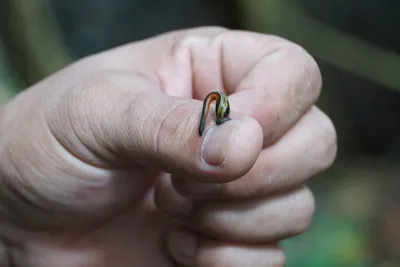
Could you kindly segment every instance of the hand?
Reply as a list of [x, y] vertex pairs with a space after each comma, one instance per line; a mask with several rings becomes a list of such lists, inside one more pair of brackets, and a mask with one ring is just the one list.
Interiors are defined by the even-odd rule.
[[[313, 196], [304, 184], [311, 176], [331, 166], [336, 154], [336, 134], [331, 122], [314, 104], [318, 97], [321, 85], [320, 72], [315, 62], [303, 49], [281, 38], [248, 32], [230, 31], [219, 28], [200, 28], [169, 33], [147, 40], [130, 44], [83, 59], [33, 86], [13, 99], [0, 113], [0, 236], [3, 243], [3, 263], [13, 266], [45, 267], [158, 266], [282, 266], [285, 257], [279, 246], [279, 240], [302, 233], [310, 222], [314, 208]], [[203, 137], [197, 135], [202, 101], [206, 94], [215, 90], [224, 90], [229, 96], [232, 120], [216, 127], [209, 118]]]

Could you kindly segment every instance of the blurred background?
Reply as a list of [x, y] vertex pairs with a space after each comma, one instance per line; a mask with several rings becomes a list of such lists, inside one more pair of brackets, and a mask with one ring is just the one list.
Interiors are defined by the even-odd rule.
[[313, 223], [308, 232], [283, 243], [288, 255], [287, 266], [391, 267], [400, 266], [400, 168], [399, 164], [400, 136], [400, 1], [396, 0], [236, 0], [173, 0], [169, 1], [151, 0], [68, 0], [0, 0], [0, 104], [4, 104], [18, 92], [79, 58], [129, 42], [145, 38], [171, 30], [197, 26], [214, 25], [280, 35], [305, 47], [317, 60], [321, 68], [324, 80], [323, 92], [317, 105], [331, 117], [338, 131], [339, 153], [336, 163], [330, 170], [313, 179], [309, 184], [316, 194], [317, 208]]

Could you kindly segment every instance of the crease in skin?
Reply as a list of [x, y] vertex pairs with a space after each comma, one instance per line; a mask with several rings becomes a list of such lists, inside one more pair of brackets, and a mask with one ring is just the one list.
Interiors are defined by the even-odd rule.
[[[252, 73], [253, 70], [267, 58], [269, 58], [274, 55], [282, 52], [282, 49], [280, 48], [276, 48], [271, 51], [272, 50], [270, 50], [264, 53], [259, 59], [254, 62], [253, 63], [244, 74], [242, 78], [240, 80], [238, 84], [234, 87], [234, 91], [237, 92], [239, 92], [243, 90], [238, 90], [243, 87], [243, 83], [247, 81]], [[249, 88], [242, 88], [247, 90]]]
[[[239, 206], [237, 202], [227, 202], [219, 200], [214, 200], [202, 206], [197, 207], [189, 221], [194, 222], [193, 229], [216, 239], [225, 239], [230, 235], [229, 242], [244, 242], [254, 244], [261, 244], [278, 242], [280, 240], [288, 238], [302, 234], [308, 226], [314, 212], [314, 200], [310, 191], [306, 186], [297, 186], [297, 187], [278, 192], [268, 197], [269, 203], [259, 207], [259, 203], [264, 203], [264, 199], [247, 199], [251, 202], [246, 203], [238, 202], [243, 204]], [[258, 234], [252, 231], [252, 225], [257, 225], [268, 220], [272, 216], [277, 217], [270, 226], [274, 228], [273, 232], [263, 230]], [[285, 215], [281, 214], [281, 209], [293, 220], [299, 221], [296, 225], [288, 222], [285, 224], [276, 224], [276, 220]], [[250, 218], [258, 215], [259, 223]], [[216, 205], [214, 208], [210, 209], [212, 205]], [[310, 198], [304, 201], [304, 197]], [[286, 200], [289, 195], [289, 202]], [[238, 231], [239, 227], [243, 229]]]
[[[76, 120], [72, 116], [77, 114], [71, 114], [72, 110], [70, 109], [64, 109], [64, 113], [67, 117], [69, 122], [70, 128], [80, 145], [83, 148], [97, 159], [92, 161], [90, 160], [86, 160], [84, 156], [80, 156], [72, 151], [73, 150], [67, 148], [66, 144], [59, 138], [53, 130], [53, 127], [50, 127], [50, 123], [52, 122], [53, 118], [46, 118], [48, 124], [50, 129], [51, 134], [56, 138], [57, 142], [61, 144], [70, 154], [79, 159], [86, 164], [98, 167], [107, 169], [111, 169], [110, 159], [101, 155], [101, 153], [95, 149], [90, 149], [90, 145], [87, 145], [78, 132], [76, 124], [72, 122]], [[121, 156], [112, 149], [98, 137], [95, 133], [99, 130], [97, 126], [103, 129], [104, 134], [104, 129], [103, 124], [95, 125], [89, 120], [86, 118], [90, 118], [90, 109], [87, 109], [93, 106], [91, 105], [87, 108], [81, 108], [80, 111], [84, 113], [83, 116], [85, 119], [85, 125], [88, 125], [90, 131], [85, 131], [91, 135], [99, 148], [106, 150], [106, 152], [112, 155], [116, 159], [112, 162], [122, 162], [126, 164]], [[87, 96], [88, 93], [82, 92], [77, 93], [73, 94], [71, 98], [71, 95], [67, 95], [70, 99], [69, 101], [78, 101], [90, 104], [90, 99], [86, 100], [83, 98], [91, 96]], [[141, 79], [138, 81], [143, 83], [143, 79], [146, 83], [150, 83], [157, 86], [157, 82], [155, 80], [140, 72], [138, 72], [133, 74]], [[99, 75], [98, 72], [91, 75], [94, 76], [94, 85], [91, 79], [84, 80], [83, 86], [89, 89], [94, 87], [98, 82], [97, 75]], [[132, 73], [125, 71], [117, 70], [113, 70], [118, 74], [127, 74], [122, 76], [122, 77], [126, 76], [130, 79], [132, 79]], [[147, 93], [146, 91], [144, 94], [142, 89], [136, 94], [131, 94], [135, 100], [139, 96]], [[113, 83], [111, 78], [119, 75], [116, 75], [107, 73], [107, 76], [112, 76], [107, 83], [111, 83], [110, 88]], [[123, 112], [122, 113], [129, 117], [133, 115], [131, 113]], [[110, 119], [110, 118], [104, 115], [101, 119], [103, 120]], [[128, 85], [124, 85], [127, 89], [125, 91], [129, 90]], [[59, 117], [63, 117], [60, 113]], [[117, 167], [124, 167], [124, 165], [120, 165], [122, 166]], [[101, 162], [97, 162], [98, 159]], [[79, 100], [83, 99], [83, 101]]]
[[[154, 168], [154, 165], [147, 163], [144, 157], [148, 157], [148, 150], [152, 151], [158, 155], [159, 153], [154, 147], [156, 144], [155, 136], [151, 136], [152, 132], [149, 128], [149, 121], [154, 121], [151, 117], [154, 113], [150, 111], [144, 113], [143, 110], [147, 111], [149, 109], [148, 98], [153, 98], [153, 96], [147, 92], [137, 94], [133, 100], [129, 104], [123, 113], [127, 119], [132, 118], [132, 114], [134, 114], [134, 118], [126, 121], [129, 138], [127, 135], [129, 142], [143, 145], [137, 145], [134, 152], [138, 155], [142, 155], [142, 158], [135, 163], [136, 167], [144, 168], [148, 169], [150, 167]], [[139, 114], [145, 114], [139, 118], [136, 110], [141, 110]], [[130, 129], [133, 125], [136, 129]], [[157, 107], [159, 105], [152, 105]], [[153, 92], [156, 93], [158, 96], [158, 92]], [[140, 101], [140, 97], [143, 97]], [[136, 134], [132, 134], [133, 131]], [[131, 161], [129, 164], [133, 164]], [[141, 104], [146, 103], [148, 104]]]
[[[225, 92], [228, 94], [232, 93], [234, 90], [234, 88], [230, 88], [231, 90], [227, 87], [227, 83], [225, 75], [225, 70], [224, 66], [225, 58], [225, 53], [224, 44], [223, 40], [221, 40], [219, 44], [219, 57], [218, 61], [220, 66], [219, 71], [220, 71], [220, 75], [221, 91]], [[222, 33], [217, 36], [218, 37], [219, 37], [222, 39], [222, 37], [224, 33]]]
[[159, 157], [162, 156], [162, 155], [159, 150], [161, 146], [161, 141], [160, 141], [162, 136], [160, 135], [162, 132], [163, 126], [166, 122], [171, 116], [175, 115], [175, 111], [179, 108], [186, 105], [188, 102], [189, 104], [191, 100], [186, 100], [184, 101], [179, 103], [175, 105], [171, 108], [168, 108], [168, 112], [163, 116], [156, 131], [155, 143], [155, 147], [154, 151], [155, 151], [157, 156]]
[[[54, 140], [63, 150], [65, 152], [77, 160], [84, 165], [91, 166], [95, 168], [102, 168], [106, 169], [106, 166], [97, 165], [93, 162], [90, 162], [83, 157], [75, 153], [70, 149], [67, 146], [54, 131], [58, 128], [55, 126], [56, 129], [53, 130], [54, 127], [50, 126], [60, 124], [62, 116], [61, 112], [58, 107], [57, 109], [58, 114], [56, 116], [57, 120], [54, 121], [55, 116], [49, 117], [55, 112], [50, 112], [44, 115], [44, 121], [45, 129]], [[96, 158], [101, 159], [95, 152], [89, 149], [77, 133], [75, 128], [72, 122], [73, 120], [72, 116], [70, 112], [66, 112], [63, 114], [67, 116], [67, 124], [72, 132], [74, 136], [79, 143], [79, 145]]]
[[[158, 150], [157, 154], [159, 157], [164, 155], [167, 147], [169, 148], [168, 144], [173, 144], [174, 149], [170, 151], [171, 155], [178, 153], [182, 153], [176, 149], [181, 149], [186, 151], [190, 153], [187, 149], [191, 150], [194, 144], [197, 152], [199, 146], [191, 141], [194, 134], [190, 134], [190, 131], [194, 133], [194, 130], [197, 125], [193, 123], [194, 111], [189, 110], [185, 108], [185, 115], [179, 118], [180, 123], [176, 124], [172, 124], [175, 128], [167, 129], [162, 130], [167, 120], [173, 119], [179, 113], [175, 112], [182, 107], [185, 107], [193, 101], [190, 99], [182, 102], [174, 106], [172, 111], [168, 112], [168, 113], [163, 119], [162, 123], [157, 131], [157, 144]], [[187, 171], [187, 164], [191, 165], [191, 162], [185, 161], [189, 158], [186, 157], [181, 159], [186, 162], [180, 166], [175, 163], [173, 167], [162, 159], [163, 164], [166, 169], [173, 172], [178, 170], [182, 171], [183, 170]], [[169, 136], [164, 133], [167, 131], [170, 133]], [[172, 157], [177, 158], [177, 155]], [[171, 156], [167, 157], [171, 158]]]
[[[57, 145], [62, 148], [63, 151], [73, 158], [78, 161], [85, 166], [89, 166], [96, 169], [109, 170], [117, 170], [122, 168], [124, 166], [115, 167], [111, 167], [111, 165], [107, 163], [107, 160], [99, 155], [96, 151], [89, 148], [81, 138], [72, 122], [73, 120], [70, 113], [67, 113], [67, 117], [70, 125], [69, 129], [72, 131], [73, 135], [76, 139], [75, 140], [79, 142], [79, 146], [85, 150], [92, 155], [97, 159], [101, 161], [101, 164], [97, 164], [93, 161], [86, 160], [83, 155], [81, 156], [74, 152], [70, 149], [68, 147], [59, 137], [54, 131], [50, 124], [56, 124], [59, 122], [50, 123], [48, 122], [53, 120], [45, 118], [46, 122], [45, 123], [47, 130], [49, 134], [54, 140]], [[107, 152], [113, 154], [112, 152], [107, 149]], [[93, 133], [92, 136], [96, 136]], [[67, 138], [69, 137], [64, 137]], [[96, 140], [97, 143], [97, 139]]]
[[[165, 81], [173, 75], [168, 75], [168, 70], [173, 69], [172, 73], [176, 75], [172, 79], [174, 79], [178, 76], [179, 78], [186, 77], [186, 82], [182, 83], [183, 88], [178, 91], [183, 93], [177, 95], [186, 97], [196, 99], [195, 95], [195, 76], [193, 70], [194, 63], [193, 52], [190, 46], [185, 45], [185, 43], [183, 42], [185, 34], [182, 38], [181, 34], [175, 34], [174, 39], [170, 48], [165, 55], [167, 63], [170, 59], [172, 62], [171, 64], [167, 64], [163, 62], [162, 67], [157, 70], [157, 74], [160, 79], [161, 87], [162, 90], [166, 95], [167, 91], [175, 93], [174, 82], [169, 81]], [[187, 93], [185, 94], [185, 89], [191, 89], [186, 91]], [[171, 69], [171, 65], [173, 66]]]
[[[12, 221], [15, 216], [12, 214], [16, 211], [20, 213], [21, 205], [24, 207], [34, 207], [44, 213], [48, 211], [43, 208], [46, 204], [37, 197], [38, 193], [33, 183], [29, 180], [22, 181], [20, 177], [24, 177], [23, 171], [19, 165], [14, 161], [19, 159], [17, 151], [11, 151], [4, 147], [1, 150], [2, 165], [0, 170], [1, 196], [3, 205], [1, 207], [0, 217], [6, 218], [7, 220]], [[25, 162], [35, 169], [33, 162], [28, 158]], [[26, 218], [26, 215], [21, 216]], [[5, 142], [9, 144], [9, 141]]]
[[[39, 223], [37, 218], [49, 213], [52, 210], [45, 208], [52, 201], [42, 201], [45, 199], [37, 197], [40, 194], [31, 183], [31, 185], [24, 184], [16, 177], [22, 177], [22, 173], [13, 161], [10, 161], [10, 164], [16, 173], [14, 179], [2, 179], [2, 191], [1, 198], [4, 202], [2, 200], [0, 219], [20, 226], [27, 227], [26, 223], [34, 225], [43, 222], [39, 219]], [[26, 218], [21, 220], [16, 221], [15, 217]], [[25, 180], [28, 184], [30, 182]], [[6, 194], [5, 188], [8, 192]], [[6, 203], [10, 203], [7, 206]], [[29, 188], [29, 190], [25, 189]]]
[[195, 60], [194, 54], [191, 46], [190, 45], [187, 49], [187, 50], [189, 53], [190, 66], [191, 72], [190, 70], [191, 76], [191, 92], [193, 96], [197, 99], [199, 99], [199, 97], [194, 93], [198, 90], [195, 90], [196, 86], [196, 76], [194, 72]]
[[[110, 180], [114, 179], [116, 174], [125, 168], [118, 168], [110, 169], [100, 168], [96, 166], [91, 165], [84, 162], [80, 161], [80, 159], [69, 153], [66, 149], [64, 155], [70, 158], [70, 160], [66, 159], [68, 161], [73, 165], [84, 166], [81, 168], [84, 168], [86, 173], [90, 173], [94, 171], [94, 175], [91, 179], [88, 175], [84, 176], [81, 175], [77, 176], [73, 174], [67, 172], [63, 169], [59, 169], [56, 171], [62, 172], [67, 177], [71, 177], [72, 179], [76, 179], [80, 180], [85, 184], [82, 184], [82, 188], [78, 191], [74, 189], [68, 189], [69, 191], [79, 195], [79, 192], [82, 192], [83, 195], [90, 193], [84, 190], [89, 189], [93, 186], [100, 189], [109, 184]], [[66, 203], [69, 204], [76, 205], [80, 206], [81, 200], [74, 198], [78, 201], [74, 203]], [[65, 204], [61, 202], [57, 202], [58, 207], [60, 205], [64, 206]], [[64, 150], [64, 148], [61, 144], [57, 142], [60, 148]], [[99, 204], [95, 201], [92, 204], [96, 206]], [[71, 181], [71, 179], [67, 179], [67, 181]], [[51, 201], [49, 203], [56, 203]]]
[[176, 60], [176, 59], [183, 51], [187, 53], [189, 57], [188, 61], [190, 70], [190, 76], [187, 78], [191, 80], [191, 94], [193, 98], [199, 100], [202, 96], [195, 94], [200, 90], [196, 90], [196, 83], [197, 85], [196, 78], [197, 76], [195, 75], [196, 71], [195, 66], [195, 55], [193, 49], [195, 44], [199, 42], [198, 40], [206, 40], [210, 39], [202, 36], [192, 36], [191, 37], [189, 33], [185, 33], [178, 37], [174, 42], [171, 48], [172, 54], [172, 58]]
[[[36, 185], [37, 183], [32, 181], [34, 179], [24, 179], [23, 182], [20, 178], [27, 176], [23, 173], [27, 169], [31, 170], [30, 173], [31, 176], [35, 176], [43, 182], [49, 185], [52, 178], [47, 176], [41, 169], [36, 166], [42, 166], [37, 164], [36, 164], [32, 157], [25, 160], [26, 164], [21, 166], [20, 167], [10, 155], [9, 166], [12, 166], [15, 173], [14, 175], [10, 174], [15, 178], [5, 179], [15, 182], [20, 182], [20, 186], [15, 185], [11, 185], [12, 188], [16, 188], [23, 189], [29, 188], [30, 190], [26, 191], [36, 198], [29, 198], [30, 201], [33, 202], [38, 199], [37, 196], [40, 196], [43, 192], [39, 191]], [[57, 171], [66, 175], [69, 176], [71, 175], [62, 169], [57, 169]], [[25, 169], [21, 170], [20, 169], [25, 166]], [[23, 191], [20, 190], [20, 193], [23, 194]], [[53, 202], [50, 199], [49, 202]], [[26, 197], [28, 195], [24, 194]]]
[[[219, 69], [218, 67], [219, 73], [218, 85], [215, 85], [216, 88], [219, 88], [219, 91], [230, 93], [228, 89], [226, 85], [224, 66], [224, 44], [223, 39], [224, 35], [228, 34], [232, 31], [230, 31], [224, 28], [222, 28], [221, 31], [217, 32], [212, 38], [208, 38], [208, 48], [213, 49], [213, 45], [216, 43], [218, 54], [217, 52], [218, 57], [216, 60], [218, 63]], [[235, 88], [231, 88], [231, 89], [230, 92], [231, 91]]]
[[[107, 146], [107, 144], [105, 144], [99, 141], [98, 138], [95, 138], [97, 145], [100, 147], [104, 146], [104, 149], [108, 152], [106, 153], [110, 153], [115, 160], [114, 161], [118, 162], [122, 162], [124, 161], [122, 156], [117, 153], [112, 149]], [[106, 127], [105, 125], [112, 125], [112, 122], [110, 121], [110, 117], [107, 116], [106, 123], [104, 124], [100, 124], [100, 126], [103, 136], [107, 136], [106, 135], [105, 133], [107, 132]], [[107, 162], [107, 158], [103, 158], [103, 161]], [[95, 134], [94, 136], [96, 136]], [[120, 167], [122, 167], [121, 165]], [[114, 168], [115, 170], [115, 167]]]
[[[150, 117], [154, 114], [151, 112], [147, 112], [148, 109], [152, 109], [154, 105], [150, 106], [147, 99], [151, 97], [147, 93], [143, 93], [139, 95], [141, 96], [136, 96], [133, 101], [130, 101], [129, 105], [125, 112], [127, 120], [123, 120], [128, 126], [128, 131], [130, 131], [129, 142], [137, 145], [135, 153], [142, 154], [145, 158], [148, 154], [148, 150], [155, 151], [154, 147], [149, 146], [155, 144], [154, 140], [148, 141], [152, 139], [151, 135], [151, 131], [149, 131], [149, 122], [154, 120]], [[130, 121], [129, 119], [132, 115], [133, 113], [135, 117], [134, 121]], [[138, 117], [137, 110], [141, 110], [140, 112], [141, 118], [139, 121]], [[145, 162], [140, 162], [140, 166], [147, 167]], [[131, 125], [137, 129], [135, 130], [130, 128]], [[142, 95], [143, 97], [141, 100], [139, 99]], [[142, 103], [148, 103], [146, 104], [140, 104]]]
[[[91, 162], [88, 161], [90, 160], [86, 160], [81, 157], [79, 157], [82, 162], [86, 162], [89, 165], [99, 167], [97, 168], [114, 169], [106, 162], [108, 161], [95, 150], [89, 148], [89, 144], [88, 146], [81, 137], [76, 128], [75, 124], [73, 123], [74, 119], [74, 118], [70, 117], [72, 116], [71, 112], [67, 112], [68, 122], [69, 120], [70, 129], [72, 130], [74, 135], [82, 146], [91, 154], [95, 156], [95, 158], [100, 160], [102, 164], [96, 165], [95, 161]], [[101, 147], [95, 134], [96, 130], [91, 121], [89, 118], [91, 117], [88, 109], [86, 105], [85, 107], [80, 109], [84, 113], [82, 117], [83, 117], [86, 124], [89, 128], [89, 132], [86, 131], [86, 133], [90, 133], [90, 135], [95, 142]], [[69, 153], [74, 156], [77, 157], [79, 156], [74, 153], [68, 149]], [[87, 98], [86, 94], [82, 96]], [[90, 102], [85, 100], [84, 103]], [[81, 125], [85, 122], [80, 122]], [[58, 140], [59, 142], [62, 140]], [[83, 128], [85, 127], [80, 127]]]
[[[243, 75], [243, 76], [239, 81], [239, 83], [232, 87], [234, 92], [238, 92], [243, 91], [239, 89], [242, 88], [242, 84], [246, 81], [247, 81], [253, 70], [267, 58], [271, 58], [270, 57], [280, 53], [282, 52], [282, 48], [280, 47], [276, 47], [273, 49], [271, 49], [263, 53], [259, 59], [254, 62], [253, 63]], [[246, 89], [248, 88], [244, 88], [242, 89]]]
[[[237, 92], [238, 86], [237, 84], [233, 86], [229, 87], [227, 85], [226, 75], [224, 65], [225, 67], [225, 47], [224, 36], [232, 33], [232, 31], [228, 30], [221, 32], [212, 38], [210, 42], [214, 42], [212, 41], [218, 42], [219, 52], [219, 60], [218, 58], [220, 69], [220, 83], [222, 87], [222, 91], [227, 93], [228, 94], [232, 94], [233, 92]], [[247, 76], [250, 71], [256, 66], [252, 65], [244, 75], [239, 81], [240, 81], [244, 80]], [[264, 58], [264, 54], [261, 59]]]
[[[94, 168], [99, 169], [107, 170], [107, 168], [104, 166], [96, 165], [92, 163], [94, 162], [90, 162], [72, 152], [57, 136], [51, 129], [52, 128], [48, 127], [48, 131], [51, 133], [51, 137], [54, 138], [55, 142], [56, 143], [57, 143], [62, 150], [72, 158], [73, 158], [77, 161], [82, 165], [85, 166], [89, 166]], [[93, 152], [87, 148], [81, 141], [77, 136], [77, 140], [81, 143], [82, 147], [86, 148], [91, 154]], [[110, 170], [114, 170], [114, 168], [108, 168], [109, 171]]]
[[[297, 122], [308, 110], [303, 108], [301, 110], [302, 105], [298, 107], [300, 108], [295, 108], [296, 111], [297, 109], [299, 114], [295, 115], [297, 119], [290, 123], [289, 127], [283, 132], [278, 135], [274, 134], [271, 134], [264, 138], [264, 149], [268, 146], [272, 145], [280, 140], [280, 138], [286, 134]], [[282, 49], [278, 50], [273, 51], [275, 54], [281, 52], [289, 52], [294, 50], [292, 49]], [[304, 70], [303, 71], [303, 72], [308, 73], [310, 68], [300, 68]], [[259, 60], [255, 66], [252, 67], [252, 68], [248, 74], [252, 72], [251, 71], [256, 65], [260, 64], [261, 64], [262, 60], [261, 61]], [[243, 79], [241, 83], [240, 82], [239, 87], [242, 87], [243, 85], [242, 83], [247, 79]], [[317, 95], [310, 102], [311, 104], [315, 102]], [[270, 58], [272, 56], [264, 56], [262, 59]], [[293, 101], [289, 101], [289, 102], [293, 102], [295, 106], [297, 104], [295, 100], [295, 98]], [[306, 84], [310, 84], [309, 79], [308, 79]], [[278, 119], [284, 115], [278, 115]], [[315, 87], [311, 87], [309, 88], [313, 88]]]

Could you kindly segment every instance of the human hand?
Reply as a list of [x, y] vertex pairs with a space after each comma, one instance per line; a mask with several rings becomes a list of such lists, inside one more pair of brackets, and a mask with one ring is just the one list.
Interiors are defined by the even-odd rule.
[[[169, 33], [147, 40], [130, 44], [83, 59], [26, 90], [5, 106], [0, 115], [0, 235], [7, 253], [8, 265], [15, 266], [45, 267], [94, 266], [171, 266], [175, 263], [187, 266], [279, 266], [284, 264], [284, 256], [278, 241], [303, 232], [312, 218], [314, 205], [312, 194], [304, 185], [307, 179], [332, 165], [336, 152], [336, 134], [330, 121], [314, 104], [321, 88], [321, 77], [316, 63], [303, 49], [281, 38], [247, 32], [228, 31], [220, 28], [200, 28]], [[209, 118], [204, 135], [199, 138], [198, 129], [202, 101], [206, 94], [215, 90], [224, 90], [229, 96], [232, 120], [215, 127]]]

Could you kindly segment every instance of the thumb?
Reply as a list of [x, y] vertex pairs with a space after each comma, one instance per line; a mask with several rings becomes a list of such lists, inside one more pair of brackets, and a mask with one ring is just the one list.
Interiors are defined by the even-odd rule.
[[[121, 73], [110, 73], [101, 76], [95, 83], [96, 86], [90, 85], [81, 86], [78, 90], [68, 92], [63, 102], [68, 110], [64, 112], [72, 121], [74, 131], [80, 144], [84, 144], [96, 157], [85, 158], [90, 162], [97, 165], [109, 164], [109, 167], [125, 167], [138, 166], [154, 170], [164, 171], [184, 177], [191, 176], [200, 181], [222, 182], [237, 179], [246, 173], [254, 164], [262, 148], [262, 130], [257, 121], [251, 118], [239, 118], [236, 114], [232, 114], [233, 119], [221, 125], [215, 125], [214, 112], [210, 111], [206, 126], [205, 134], [200, 138], [198, 131], [202, 105], [202, 101], [178, 98], [161, 93], [156, 83], [143, 76]], [[69, 150], [79, 154], [84, 150], [73, 147]], [[63, 145], [71, 145], [71, 139]], [[89, 157], [85, 154], [77, 156]]]

